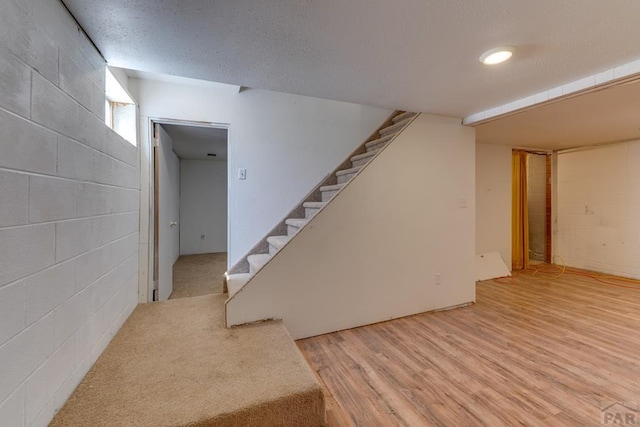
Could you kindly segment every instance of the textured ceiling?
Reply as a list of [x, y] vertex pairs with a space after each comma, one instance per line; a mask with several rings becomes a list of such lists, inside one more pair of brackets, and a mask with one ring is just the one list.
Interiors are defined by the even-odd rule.
[[[632, 0], [482, 0], [407, 0], [399, 1], [377, 0], [234, 0], [64, 0], [66, 4], [111, 65], [128, 68], [398, 109], [436, 113], [462, 117], [640, 58], [640, 1]], [[478, 57], [484, 50], [500, 45], [514, 45], [517, 49], [512, 61], [492, 68], [479, 64]]]
[[478, 142], [528, 148], [561, 149], [586, 145], [635, 139], [640, 139], [640, 81], [609, 88], [548, 104], [489, 122], [476, 127], [476, 138]]
[[[163, 124], [162, 126], [171, 137], [173, 141], [173, 150], [180, 159], [219, 160], [227, 160], [227, 129], [180, 125], [173, 125]], [[216, 154], [216, 157], [208, 156], [209, 153]]]

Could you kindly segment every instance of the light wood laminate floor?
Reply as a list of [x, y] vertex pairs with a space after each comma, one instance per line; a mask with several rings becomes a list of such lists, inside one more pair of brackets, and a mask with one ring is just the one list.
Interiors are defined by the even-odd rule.
[[504, 426], [525, 425], [580, 426], [603, 425], [602, 408], [615, 402], [631, 406], [640, 404], [640, 286], [623, 283], [636, 289], [606, 285], [593, 279], [568, 273], [560, 278], [523, 272], [514, 279], [480, 282], [477, 286], [477, 304], [468, 307], [447, 311], [423, 314], [297, 341], [298, 345], [325, 387], [328, 426]]

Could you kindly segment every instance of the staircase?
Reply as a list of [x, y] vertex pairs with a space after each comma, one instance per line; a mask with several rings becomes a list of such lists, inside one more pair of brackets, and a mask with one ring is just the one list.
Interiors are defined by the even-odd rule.
[[418, 113], [406, 112], [395, 112], [370, 138], [353, 152], [350, 157], [313, 189], [305, 198], [244, 257], [225, 274], [225, 288], [228, 293], [230, 300], [285, 246], [290, 242], [301, 229], [305, 227], [314, 216], [320, 211], [370, 162], [416, 117]]

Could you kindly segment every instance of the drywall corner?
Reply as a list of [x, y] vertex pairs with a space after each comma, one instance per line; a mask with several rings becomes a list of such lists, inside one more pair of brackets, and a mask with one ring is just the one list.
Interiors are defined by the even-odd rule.
[[477, 143], [476, 150], [476, 254], [498, 251], [506, 264], [510, 267], [512, 258], [511, 237], [511, 195], [512, 189], [511, 162], [512, 148], [507, 146]]

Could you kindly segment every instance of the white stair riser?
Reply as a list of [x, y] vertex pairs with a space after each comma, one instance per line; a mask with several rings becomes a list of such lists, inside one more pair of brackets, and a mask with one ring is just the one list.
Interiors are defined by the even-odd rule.
[[415, 113], [402, 113], [391, 120], [395, 123], [394, 124], [404, 120], [408, 118], [414, 117], [417, 114]]
[[269, 248], [269, 255], [273, 256], [278, 252], [291, 240], [284, 236], [270, 236], [267, 241]]
[[300, 230], [300, 228], [294, 226], [288, 225], [287, 226], [287, 232], [288, 236], [293, 236], [299, 232]]
[[249, 274], [237, 274], [235, 275], [231, 275], [228, 277], [227, 284], [229, 296], [231, 296], [236, 293], [245, 286], [250, 279], [251, 278]]
[[267, 263], [268, 263], [271, 257], [267, 254], [256, 254], [248, 257], [249, 269], [252, 275], [256, 273]]
[[338, 184], [341, 184], [346, 183], [350, 180], [355, 176], [357, 172], [353, 172], [353, 173], [341, 175], [337, 176], [337, 180]]
[[386, 142], [382, 142], [368, 147], [366, 149], [367, 152], [371, 152], [376, 151], [380, 149], [386, 145]]
[[352, 167], [359, 167], [363, 166], [369, 162], [372, 158], [373, 157], [368, 157], [363, 159], [352, 161]]
[[269, 254], [271, 255], [275, 255], [279, 250], [279, 248], [278, 248], [273, 245], [269, 243]]
[[407, 124], [407, 119], [405, 119], [397, 122], [390, 126], [386, 128], [379, 131], [379, 136], [383, 137], [399, 132], [401, 128]]
[[379, 138], [375, 140], [368, 142], [365, 144], [365, 148], [368, 152], [372, 151], [371, 148], [381, 146], [387, 143], [392, 139], [393, 135], [391, 135], [383, 138]]
[[305, 208], [305, 218], [312, 218], [320, 209], [321, 208]]
[[325, 202], [329, 201], [339, 190], [333, 190], [331, 191], [323, 191], [322, 194], [322, 201]]

